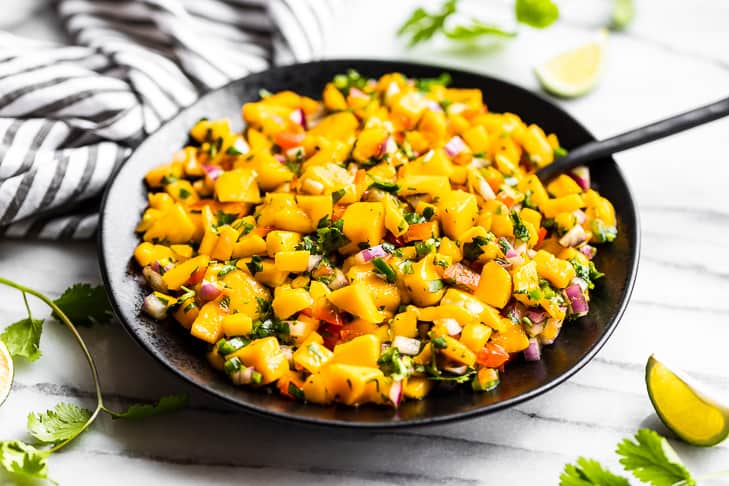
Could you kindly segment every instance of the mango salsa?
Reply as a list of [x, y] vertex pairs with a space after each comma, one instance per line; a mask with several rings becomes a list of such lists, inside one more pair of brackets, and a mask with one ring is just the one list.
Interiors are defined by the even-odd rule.
[[238, 386], [251, 386], [307, 403], [398, 407], [402, 400], [420, 400], [446, 383], [462, 384], [478, 393], [498, 387], [500, 373], [509, 373], [512, 361], [535, 358], [534, 347], [552, 345], [561, 329], [588, 312], [590, 293], [602, 276], [594, 261], [599, 246], [616, 240], [620, 220], [611, 202], [586, 184], [585, 173], [563, 175], [543, 183], [534, 172], [565, 152], [556, 136], [512, 113], [490, 112], [480, 90], [448, 87], [448, 77], [416, 81], [396, 72], [371, 80], [350, 69], [324, 85], [320, 101], [289, 91], [268, 94], [241, 107], [245, 130], [234, 132], [228, 119], [199, 120], [191, 129], [188, 144], [143, 176], [149, 200], [136, 228], [140, 241], [132, 256], [150, 289], [141, 309], [157, 320], [170, 319], [206, 345], [206, 360]]

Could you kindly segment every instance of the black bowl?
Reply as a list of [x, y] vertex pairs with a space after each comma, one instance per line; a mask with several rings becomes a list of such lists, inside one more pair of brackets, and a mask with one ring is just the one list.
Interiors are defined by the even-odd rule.
[[388, 72], [401, 72], [410, 77], [435, 77], [444, 72], [452, 74], [453, 86], [482, 89], [490, 111], [516, 113], [527, 123], [536, 123], [549, 132], [557, 133], [564, 147], [575, 147], [595, 139], [584, 127], [561, 109], [540, 96], [504, 81], [465, 71], [394, 61], [335, 60], [278, 67], [233, 82], [208, 94], [165, 124], [142, 143], [114, 176], [104, 197], [99, 235], [102, 274], [117, 316], [140, 345], [173, 372], [196, 386], [245, 410], [273, 417], [314, 424], [369, 428], [431, 424], [474, 417], [509, 407], [539, 395], [563, 382], [587, 363], [605, 343], [615, 328], [627, 304], [637, 271], [639, 244], [638, 216], [628, 186], [613, 159], [595, 161], [599, 168], [592, 171], [593, 185], [614, 203], [618, 219], [618, 238], [613, 244], [601, 247], [595, 264], [607, 275], [595, 286], [589, 315], [565, 326], [555, 344], [544, 348], [542, 361], [535, 362], [517, 361], [508, 365], [500, 385], [492, 392], [474, 393], [466, 387], [405, 403], [398, 409], [368, 405], [356, 408], [340, 406], [322, 406], [291, 401], [277, 395], [233, 386], [226, 376], [210, 367], [203, 355], [204, 348], [175, 322], [155, 322], [139, 312], [146, 290], [138, 268], [131, 258], [139, 239], [133, 230], [146, 205], [146, 190], [141, 179], [147, 170], [170, 159], [173, 152], [186, 143], [189, 128], [201, 117], [215, 118], [228, 117], [236, 128], [241, 128], [240, 109], [242, 103], [259, 99], [259, 90], [264, 88], [273, 92], [288, 89], [317, 98], [325, 83], [337, 74], [353, 68], [367, 76], [376, 77]]

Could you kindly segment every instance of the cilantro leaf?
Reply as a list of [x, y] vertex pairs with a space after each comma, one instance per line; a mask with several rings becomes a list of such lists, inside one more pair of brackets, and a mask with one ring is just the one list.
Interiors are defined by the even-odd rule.
[[516, 0], [515, 6], [515, 10], [517, 21], [535, 28], [545, 28], [549, 26], [557, 20], [559, 16], [559, 10], [556, 4], [551, 0]]
[[617, 445], [616, 453], [621, 456], [620, 463], [638, 479], [656, 486], [669, 486], [678, 483], [688, 486], [696, 485], [695, 481], [667, 440], [651, 429], [639, 429], [635, 436], [635, 442], [629, 439], [625, 439]]
[[12, 324], [6, 328], [0, 336], [0, 338], [6, 345], [12, 357], [22, 357], [30, 361], [36, 361], [42, 354], [39, 347], [43, 326], [43, 320], [25, 318]]
[[2, 441], [0, 444], [0, 466], [8, 472], [29, 478], [47, 479], [47, 461], [50, 451], [39, 450], [32, 446], [19, 441]]
[[91, 411], [73, 404], [63, 402], [56, 405], [53, 410], [49, 410], [44, 413], [29, 413], [27, 425], [29, 432], [34, 438], [43, 443], [55, 443], [62, 442], [74, 437], [80, 433], [92, 415]]
[[409, 44], [411, 47], [417, 44], [428, 40], [444, 28], [446, 19], [452, 15], [456, 10], [457, 0], [447, 0], [441, 7], [439, 11], [431, 13], [422, 8], [417, 8], [400, 28], [397, 35], [404, 35], [409, 37]]
[[581, 457], [577, 459], [576, 464], [566, 464], [564, 470], [560, 477], [560, 486], [630, 486], [628, 480], [623, 477], [614, 474], [602, 466], [598, 461]]
[[513, 225], [513, 231], [516, 239], [526, 242], [528, 242], [530, 238], [530, 234], [529, 231], [516, 211], [511, 214]]
[[141, 419], [170, 412], [176, 411], [186, 407], [189, 401], [187, 395], [170, 395], [162, 397], [156, 404], [132, 404], [126, 411], [112, 414], [113, 419]]
[[108, 323], [113, 316], [110, 305], [103, 286], [99, 286], [93, 287], [86, 283], [80, 283], [72, 286], [64, 291], [64, 293], [57, 299], [53, 301], [67, 316], [75, 325], [89, 326], [95, 323]]
[[514, 37], [518, 34], [515, 32], [505, 30], [495, 25], [483, 23], [477, 19], [472, 19], [470, 25], [457, 25], [450, 29], [443, 32], [445, 36], [452, 40], [465, 41], [470, 41], [482, 36], [492, 35], [500, 37]]

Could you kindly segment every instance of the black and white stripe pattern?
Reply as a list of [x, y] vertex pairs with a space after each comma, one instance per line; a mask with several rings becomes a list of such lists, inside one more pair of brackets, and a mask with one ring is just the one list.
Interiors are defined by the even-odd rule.
[[23, 39], [0, 32], [0, 236], [19, 238], [88, 238], [94, 234], [97, 223], [98, 198], [115, 167], [123, 162], [134, 147], [148, 134], [207, 91], [276, 63], [298, 62], [319, 58], [324, 50], [328, 26], [332, 25], [337, 0], [61, 0], [56, 8], [76, 46], [60, 46]]

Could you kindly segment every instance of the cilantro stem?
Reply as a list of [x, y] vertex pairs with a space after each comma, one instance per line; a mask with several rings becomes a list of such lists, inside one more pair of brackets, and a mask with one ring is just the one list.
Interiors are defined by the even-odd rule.
[[94, 383], [97, 400], [97, 406], [87, 421], [76, 434], [64, 441], [54, 446], [49, 452], [54, 452], [60, 449], [73, 440], [90, 426], [104, 407], [99, 376], [95, 362], [83, 339], [74, 325], [62, 310], [50, 299], [40, 292], [10, 280], [0, 277], [0, 284], [14, 288], [22, 292], [30, 316], [30, 309], [27, 301], [26, 294], [30, 294], [41, 300], [52, 309], [54, 314], [69, 330], [73, 335], [83, 352], [89, 365]]
[[28, 302], [27, 295], [25, 292], [21, 292], [28, 315], [28, 318], [31, 322], [33, 320], [32, 317], [32, 313]]

